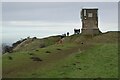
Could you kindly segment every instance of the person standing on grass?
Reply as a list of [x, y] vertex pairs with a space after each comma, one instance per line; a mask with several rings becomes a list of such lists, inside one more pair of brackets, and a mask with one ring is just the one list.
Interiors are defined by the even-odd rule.
[[67, 36], [69, 36], [69, 32], [67, 32]]

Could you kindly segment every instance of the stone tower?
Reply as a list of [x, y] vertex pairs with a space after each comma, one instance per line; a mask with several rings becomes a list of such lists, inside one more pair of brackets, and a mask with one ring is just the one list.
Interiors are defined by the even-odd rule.
[[81, 28], [82, 34], [91, 35], [97, 34], [101, 33], [98, 27], [98, 8], [83, 8], [81, 12], [82, 26], [82, 30]]

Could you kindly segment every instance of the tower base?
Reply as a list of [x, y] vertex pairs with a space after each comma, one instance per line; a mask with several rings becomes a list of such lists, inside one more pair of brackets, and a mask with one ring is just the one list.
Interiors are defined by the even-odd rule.
[[101, 33], [102, 32], [98, 29], [81, 29], [82, 33], [81, 31], [81, 34], [86, 35], [97, 35]]

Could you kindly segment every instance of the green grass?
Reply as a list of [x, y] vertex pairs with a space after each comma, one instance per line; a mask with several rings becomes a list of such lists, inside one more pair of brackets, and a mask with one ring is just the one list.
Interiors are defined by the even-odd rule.
[[[26, 78], [26, 77], [45, 78], [43, 77], [50, 78], [55, 78], [53, 77], [60, 78], [117, 78], [118, 74], [118, 53], [117, 36], [114, 32], [114, 34], [110, 33], [106, 33], [108, 34], [99, 35], [92, 38], [92, 37], [77, 35], [73, 35], [69, 37], [66, 37], [65, 42], [62, 44], [56, 44], [58, 37], [52, 37], [46, 38], [42, 40], [35, 40], [27, 45], [26, 47], [20, 47], [20, 49], [19, 50], [12, 53], [3, 55], [3, 77], [7, 78], [8, 77], [14, 77], [19, 78], [17, 77], [22, 77]], [[44, 61], [38, 62], [32, 61], [30, 58], [30, 57], [34, 56], [38, 57]], [[43, 43], [47, 46], [43, 48], [41, 48], [38, 46], [42, 43]], [[8, 56], [9, 57], [10, 55], [13, 59], [14, 60], [9, 60]], [[48, 50], [51, 53], [47, 53]], [[29, 55], [31, 53], [34, 55]], [[80, 43], [83, 42], [83, 44]]]
[[100, 78], [98, 77], [105, 78], [117, 78], [118, 76], [118, 67], [117, 63], [118, 59], [115, 57], [119, 56], [116, 54], [118, 53], [117, 50], [117, 45], [115, 44], [99, 44], [101, 45], [96, 45], [96, 46], [88, 50], [81, 53], [80, 52], [72, 54], [70, 56], [63, 60], [59, 61], [59, 63], [54, 63], [56, 64], [52, 66], [46, 69], [46, 68], [42, 70], [40, 69], [39, 71], [39, 68], [36, 72], [32, 72], [36, 75], [31, 75], [29, 76], [38, 77], [48, 77], [55, 78], [53, 77], [64, 78]]
[[[74, 44], [65, 44], [67, 43], [64, 44], [52, 45], [45, 48], [37, 48], [37, 49], [33, 51], [29, 51], [31, 52], [25, 50], [25, 51], [14, 52], [14, 53], [4, 55], [3, 58], [3, 70], [4, 72], [8, 72], [13, 70], [13, 72], [19, 71], [20, 68], [21, 70], [20, 71], [24, 72], [25, 69], [23, 68], [26, 68], [30, 66], [34, 68], [34, 64], [36, 64], [36, 62], [32, 61], [30, 58], [30, 57], [35, 56], [36, 56], [44, 60], [45, 59], [50, 55], [53, 54], [59, 53], [60, 51], [56, 49], [59, 49], [63, 51], [73, 47], [76, 45]], [[8, 56], [9, 58], [9, 56], [13, 58], [13, 60], [9, 60]], [[16, 75], [17, 73], [16, 74], [12, 73], [12, 76]], [[46, 53], [46, 51], [50, 51], [50, 53]], [[29, 53], [35, 54], [33, 55], [29, 55]]]
[[[49, 66], [45, 67], [39, 69], [33, 69], [33, 72], [32, 70], [27, 72], [28, 71], [21, 71], [11, 76], [24, 77], [48, 77], [55, 78], [53, 77], [64, 78], [77, 78], [75, 77], [82, 78], [99, 78], [97, 77], [106, 78], [116, 78], [118, 73], [117, 74], [118, 69], [117, 60], [117, 55], [118, 57], [117, 52], [118, 54], [117, 47], [118, 49], [117, 44], [98, 44], [91, 48], [86, 51], [74, 53], [70, 55], [64, 59], [61, 60], [57, 62], [49, 64]], [[10, 69], [14, 67], [15, 68], [19, 66], [24, 66], [24, 64], [33, 63], [28, 57], [29, 57], [29, 55], [24, 53], [13, 53], [16, 55], [10, 55], [14, 58], [13, 61], [8, 60], [7, 56], [10, 56], [8, 55], [3, 58], [3, 59], [5, 63], [3, 63], [4, 66], [2, 67]], [[53, 49], [54, 51], [54, 49], [52, 46], [50, 50]], [[34, 65], [32, 65], [33, 67], [34, 68]], [[80, 68], [81, 70], [78, 69]], [[41, 56], [40, 54], [39, 56]], [[24, 61], [21, 61], [22, 60]], [[16, 64], [18, 65], [15, 65]]]

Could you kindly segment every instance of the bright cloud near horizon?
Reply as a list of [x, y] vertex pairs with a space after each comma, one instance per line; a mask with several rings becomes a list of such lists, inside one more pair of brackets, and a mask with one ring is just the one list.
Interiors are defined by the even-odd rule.
[[41, 38], [50, 36], [55, 35], [64, 34], [62, 33], [70, 32], [70, 34], [73, 34], [73, 29], [76, 28], [82, 28], [80, 14], [81, 9], [84, 7], [98, 7], [98, 11], [99, 27], [102, 32], [113, 31], [118, 31], [118, 3], [116, 2], [70, 2], [72, 3], [68, 2], [3, 2], [2, 5], [2, 12], [3, 30], [3, 42], [10, 43], [14, 42], [22, 38], [29, 37], [27, 36], [33, 37], [35, 36]]

